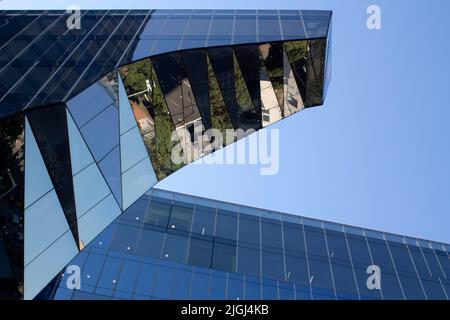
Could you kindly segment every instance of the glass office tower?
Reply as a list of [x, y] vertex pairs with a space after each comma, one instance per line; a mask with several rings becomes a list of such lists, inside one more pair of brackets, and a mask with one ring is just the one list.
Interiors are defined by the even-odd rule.
[[[46, 291], [56, 299], [227, 299], [232, 300], [255, 299], [295, 299], [299, 300], [350, 299], [448, 299], [450, 294], [450, 272], [449, 245], [302, 217], [156, 189], [152, 189], [132, 205], [81, 252], [69, 265], [80, 267], [79, 289], [68, 289], [67, 282], [72, 283], [71, 273], [62, 272], [56, 289]], [[367, 272], [368, 266], [378, 266], [380, 271], [380, 289], [372, 288], [367, 282], [372, 272]]]
[[[330, 33], [331, 11], [271, 10], [100, 10], [73, 12], [43, 11], [0, 11], [0, 204], [0, 252], [1, 256], [0, 297], [12, 299], [33, 299], [81, 251], [103, 230], [132, 205], [156, 183], [184, 165], [212, 152], [215, 148], [205, 148], [204, 142], [218, 141], [214, 133], [235, 132], [226, 145], [303, 109], [322, 105], [329, 79]], [[170, 157], [178, 141], [181, 162], [176, 162]], [[198, 133], [206, 137], [206, 141], [195, 139]]]

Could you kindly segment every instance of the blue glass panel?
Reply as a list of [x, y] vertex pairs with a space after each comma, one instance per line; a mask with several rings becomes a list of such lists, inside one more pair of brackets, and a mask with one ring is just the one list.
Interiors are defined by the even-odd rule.
[[183, 203], [179, 202], [175, 202], [173, 203], [168, 226], [173, 230], [180, 230], [189, 232], [191, 229], [191, 223], [193, 211], [193, 205]]
[[154, 296], [158, 298], [164, 299], [168, 299], [170, 296], [172, 285], [174, 278], [173, 276], [174, 270], [171, 269], [166, 267], [160, 266], [158, 269], [157, 274], [154, 292]]
[[112, 98], [104, 87], [98, 82], [97, 82], [81, 93], [67, 102], [67, 106], [69, 109], [78, 127], [80, 127], [84, 125], [96, 115], [114, 102]]
[[322, 261], [314, 260], [310, 258], [308, 261], [309, 265], [310, 275], [310, 279], [313, 295], [315, 292], [315, 288], [322, 288], [330, 290], [333, 290], [333, 286], [330, 268], [330, 264], [326, 261]]
[[248, 215], [242, 215], [241, 213], [239, 221], [239, 242], [242, 243], [258, 244], [259, 246], [260, 240], [260, 226], [259, 217], [252, 217]]
[[265, 300], [277, 300], [278, 298], [278, 293], [277, 282], [272, 280], [262, 278], [262, 299]]
[[189, 297], [191, 285], [192, 277], [192, 272], [190, 271], [181, 270], [177, 270], [175, 276], [175, 282], [172, 293], [172, 298], [175, 299], [188, 299]]
[[296, 295], [296, 299], [299, 300], [310, 300], [312, 299], [311, 295], [310, 288], [309, 286], [299, 285], [300, 284], [295, 284]]
[[160, 232], [149, 230], [144, 229], [140, 231], [140, 235], [136, 251], [137, 254], [149, 257], [158, 259], [160, 256], [164, 237], [164, 233]]
[[307, 285], [309, 282], [309, 277], [307, 264], [305, 255], [300, 256], [292, 256], [287, 254], [285, 255], [286, 271], [286, 280]]
[[96, 161], [100, 161], [104, 157], [115, 147], [119, 144], [119, 135], [118, 112], [117, 108], [113, 105], [111, 105], [104, 110], [81, 128], [81, 132], [87, 143]]
[[258, 15], [259, 42], [268, 41], [272, 41], [281, 40], [280, 25], [279, 19], [277, 15]]
[[[107, 196], [111, 192], [107, 185], [96, 164], [94, 163], [73, 177], [74, 190], [75, 196], [75, 200], [77, 212], [77, 217], [79, 218], [88, 210], [94, 206]], [[86, 188], [87, 185], [90, 188]], [[93, 189], [96, 192], [92, 192]]]
[[218, 300], [222, 300], [226, 298], [226, 282], [227, 284], [226, 274], [215, 270], [212, 270], [210, 282], [210, 299]]
[[103, 266], [103, 267], [98, 284], [99, 287], [107, 289], [114, 290], [117, 284], [119, 274], [122, 263], [120, 259], [112, 257], [107, 257]]
[[265, 218], [261, 218], [261, 238], [263, 249], [268, 248], [272, 248], [270, 249], [278, 252], [282, 252], [281, 251], [283, 247], [281, 229], [281, 222], [276, 220], [272, 220]]
[[25, 268], [24, 275], [24, 299], [28, 300], [34, 298], [55, 276], [59, 272], [63, 269], [78, 252], [77, 247], [71, 232], [67, 231], [64, 235], [55, 242], [37, 258]]
[[72, 296], [73, 290], [66, 289], [62, 288], [58, 288], [58, 289], [56, 292], [54, 297], [52, 298], [55, 300], [70, 300]]
[[201, 267], [210, 268], [211, 266], [212, 253], [213, 243], [212, 241], [206, 241], [194, 238], [191, 238], [189, 242], [188, 256], [187, 258], [188, 264]]
[[128, 96], [126, 91], [121, 77], [118, 77], [119, 87], [119, 109], [120, 131], [121, 135], [136, 125], [136, 121], [128, 99]]
[[83, 215], [78, 221], [78, 228], [80, 241], [82, 241], [84, 245], [86, 245], [91, 242], [94, 238], [120, 215], [121, 211], [116, 202], [111, 194], [103, 200], [98, 204]]
[[143, 264], [139, 272], [139, 275], [136, 283], [135, 292], [142, 295], [151, 296], [153, 292], [153, 284], [155, 278], [156, 280], [156, 273], [155, 275], [156, 268], [154, 265], [150, 264]]
[[242, 275], [238, 274], [229, 274], [228, 280], [227, 293], [227, 299], [232, 300], [242, 300], [244, 297], [244, 291], [243, 293], [244, 285], [244, 280]]
[[25, 210], [25, 247], [24, 251], [25, 255], [25, 266], [29, 264], [32, 260], [68, 230], [69, 230], [69, 226], [57, 197], [56, 192], [53, 190]]
[[304, 39], [307, 37], [306, 36], [302, 22], [299, 15], [298, 14], [296, 15], [291, 15], [281, 16], [280, 18], [282, 30], [283, 38], [283, 40], [299, 40]]
[[165, 242], [164, 243], [164, 247], [162, 251], [161, 258], [165, 260], [183, 263], [185, 263], [186, 255], [187, 244], [188, 238], [182, 236], [171, 234], [166, 234]]
[[157, 39], [157, 38], [166, 22], [168, 16], [166, 15], [151, 15], [151, 17], [144, 28], [144, 29], [140, 35], [141, 40], [142, 39]]
[[207, 35], [211, 19], [211, 15], [201, 15], [197, 16], [192, 16], [186, 28], [182, 43], [181, 44], [179, 49], [183, 49], [204, 47], [206, 43]]
[[100, 169], [116, 200], [120, 205], [122, 201], [121, 197], [122, 195], [121, 185], [120, 152], [119, 146], [116, 146], [105, 158], [98, 163], [98, 166]]
[[208, 46], [228, 45], [231, 44], [233, 24], [234, 20], [234, 16], [230, 15], [215, 15], [211, 27], [208, 42]]
[[196, 206], [193, 219], [192, 232], [203, 236], [210, 235], [210, 236], [214, 234], [215, 217], [216, 213], [215, 208], [212, 208], [200, 206]]
[[235, 25], [234, 27], [235, 31], [233, 39], [233, 44], [248, 43], [253, 43], [257, 42], [256, 36], [257, 32], [256, 23], [256, 15], [240, 15], [236, 16]]
[[422, 248], [423, 255], [424, 255], [431, 272], [433, 277], [436, 279], [440, 278], [444, 280], [445, 277], [435, 255], [433, 250], [428, 248]]
[[86, 286], [95, 286], [101, 273], [102, 267], [106, 256], [94, 254], [90, 253], [87, 260], [82, 270], [81, 285], [84, 291]]
[[306, 29], [306, 33], [309, 38], [318, 38], [327, 36], [328, 28], [331, 16], [331, 12], [327, 11], [314, 11], [311, 10], [307, 11], [301, 11], [302, 18], [303, 18]]
[[81, 170], [86, 167], [94, 161], [93, 157], [88, 148], [72, 118], [69, 112], [67, 112], [68, 132], [69, 136], [70, 150], [71, 161], [72, 171], [73, 175], [77, 174]]
[[150, 56], [151, 49], [152, 49], [156, 41], [157, 40], [143, 40], [143, 39], [138, 41], [136, 47], [133, 52], [133, 56], [132, 60], [135, 61], [145, 58], [149, 56]]
[[50, 178], [43, 159], [27, 119], [25, 120], [25, 161], [26, 165], [25, 172], [25, 209], [42, 196], [53, 188]]
[[235, 213], [219, 209], [217, 214], [216, 229], [215, 233], [216, 237], [220, 237], [222, 238], [236, 240], [237, 234], [237, 214]]
[[213, 251], [212, 268], [215, 269], [232, 272], [235, 272], [236, 268], [236, 247], [233, 245], [223, 244], [215, 241]]
[[150, 203], [147, 213], [145, 217], [144, 223], [156, 226], [160, 226], [163, 230], [168, 226], [168, 222], [171, 209], [171, 200], [161, 199], [157, 199], [153, 198]]
[[209, 274], [208, 274], [198, 271], [193, 273], [192, 285], [191, 290], [191, 299], [201, 299], [203, 300], [208, 299], [209, 293]]
[[110, 249], [122, 252], [133, 253], [136, 249], [137, 240], [139, 235], [139, 229], [129, 226], [121, 225], [116, 231], [114, 238], [111, 244]]
[[140, 198], [134, 203], [126, 210], [121, 214], [120, 220], [127, 220], [135, 222], [143, 222], [149, 203], [149, 199], [145, 196]]
[[261, 291], [260, 278], [248, 276], [246, 276], [245, 287], [245, 299], [250, 300], [260, 300], [261, 298]]
[[285, 280], [284, 269], [284, 260], [282, 255], [262, 250], [261, 255], [262, 253], [262, 276], [274, 279]]
[[133, 292], [134, 287], [138, 274], [140, 268], [140, 264], [136, 262], [132, 261], [125, 260], [123, 263], [120, 273], [119, 281], [118, 281], [116, 290], [128, 292]]
[[422, 284], [427, 296], [427, 299], [432, 300], [447, 300], [447, 298], [443, 289], [441, 285], [438, 281], [430, 281], [422, 280]]
[[280, 282], [279, 285], [279, 299], [282, 300], [294, 300], [295, 298], [295, 292], [293, 283]]
[[447, 254], [446, 252], [434, 250], [437, 258], [447, 279], [450, 279], [450, 258]]
[[142, 195], [154, 185], [157, 181], [157, 179], [149, 158], [148, 157], [131, 168], [126, 172], [122, 175], [123, 209], [124, 210], [127, 208]]
[[253, 248], [249, 248], [241, 245], [238, 248], [238, 259], [237, 272], [242, 273], [258, 276], [260, 275], [260, 256], [259, 245], [257, 249]]

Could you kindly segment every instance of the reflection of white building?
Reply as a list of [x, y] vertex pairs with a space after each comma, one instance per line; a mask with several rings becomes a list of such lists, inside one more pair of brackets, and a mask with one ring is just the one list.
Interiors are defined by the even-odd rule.
[[282, 119], [281, 109], [280, 108], [271, 82], [269, 78], [265, 69], [261, 67], [260, 72], [260, 80], [261, 100], [262, 126], [264, 127], [272, 123]]

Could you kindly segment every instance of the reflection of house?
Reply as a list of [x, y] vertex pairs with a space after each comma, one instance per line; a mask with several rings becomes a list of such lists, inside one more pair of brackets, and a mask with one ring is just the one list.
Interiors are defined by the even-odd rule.
[[148, 132], [154, 131], [154, 121], [151, 117], [147, 110], [141, 105], [136, 104], [134, 101], [131, 104], [135, 118], [138, 124], [138, 125], [142, 132], [142, 134], [144, 134]]

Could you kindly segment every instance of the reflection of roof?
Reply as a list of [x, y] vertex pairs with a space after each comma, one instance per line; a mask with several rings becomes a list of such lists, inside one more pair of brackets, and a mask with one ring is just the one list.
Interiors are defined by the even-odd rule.
[[139, 121], [147, 119], [151, 120], [149, 115], [148, 112], [144, 111], [141, 109], [142, 107], [138, 105], [134, 102], [132, 102], [132, 104], [134, 115], [137, 121]]
[[1, 117], [29, 108], [67, 101], [110, 72], [117, 67], [147, 56], [184, 49], [236, 44], [265, 42], [272, 41], [326, 37], [331, 16], [331, 11], [265, 10], [99, 10], [81, 11], [81, 28], [69, 30], [66, 23], [71, 14], [64, 11], [4, 11], [0, 13], [0, 115]]

